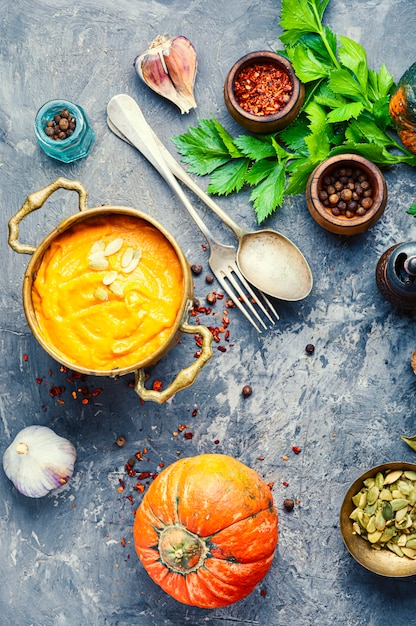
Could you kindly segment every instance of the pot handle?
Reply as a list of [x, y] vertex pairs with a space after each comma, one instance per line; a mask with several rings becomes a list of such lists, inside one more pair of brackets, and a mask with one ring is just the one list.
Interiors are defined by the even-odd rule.
[[22, 244], [18, 241], [19, 231], [19, 224], [24, 218], [32, 212], [42, 207], [45, 202], [53, 192], [61, 188], [69, 190], [76, 190], [79, 195], [79, 210], [83, 211], [87, 209], [87, 202], [88, 193], [81, 182], [60, 177], [45, 187], [38, 191], [32, 193], [28, 195], [21, 209], [10, 219], [8, 224], [9, 228], [9, 235], [8, 242], [10, 247], [15, 251], [19, 253], [32, 254], [36, 251], [36, 247], [30, 245]]
[[160, 391], [151, 390], [144, 388], [145, 374], [144, 368], [137, 370], [136, 373], [135, 392], [144, 400], [150, 400], [160, 404], [165, 402], [172, 397], [179, 391], [193, 384], [202, 368], [209, 361], [212, 356], [212, 336], [211, 332], [207, 327], [198, 325], [191, 325], [185, 322], [181, 322], [180, 329], [182, 333], [191, 334], [199, 334], [203, 341], [201, 349], [201, 354], [194, 363], [180, 371], [172, 383], [167, 388]]

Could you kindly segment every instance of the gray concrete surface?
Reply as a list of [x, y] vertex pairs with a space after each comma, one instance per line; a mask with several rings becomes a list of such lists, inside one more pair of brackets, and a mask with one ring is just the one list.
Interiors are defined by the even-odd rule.
[[[1, 454], [22, 427], [32, 424], [46, 424], [76, 444], [78, 456], [74, 477], [65, 488], [37, 501], [20, 496], [0, 470], [0, 623], [24, 626], [211, 626], [248, 624], [258, 626], [374, 626], [415, 623], [415, 579], [391, 580], [368, 573], [344, 549], [338, 526], [339, 507], [350, 483], [367, 468], [389, 460], [416, 461], [416, 455], [399, 437], [416, 434], [414, 407], [416, 380], [409, 363], [416, 342], [413, 316], [400, 313], [381, 298], [373, 277], [378, 258], [392, 244], [416, 239], [416, 222], [405, 210], [415, 201], [416, 171], [402, 165], [386, 172], [390, 200], [383, 217], [369, 232], [347, 240], [323, 231], [309, 216], [303, 195], [292, 198], [265, 225], [281, 230], [303, 250], [316, 280], [310, 297], [298, 304], [277, 303], [281, 319], [274, 329], [259, 335], [236, 311], [231, 311], [230, 338], [226, 352], [217, 351], [195, 384], [164, 405], [141, 403], [130, 384], [132, 375], [115, 380], [98, 378], [75, 379], [46, 354], [27, 327], [20, 294], [28, 256], [15, 254], [7, 245], [7, 223], [29, 194], [61, 176], [82, 181], [89, 191], [89, 205], [124, 204], [145, 210], [171, 230], [190, 261], [202, 263], [205, 271], [195, 279], [195, 295], [203, 301], [208, 289], [204, 277], [209, 272], [203, 238], [158, 175], [143, 158], [107, 131], [105, 108], [111, 96], [125, 91], [138, 100], [149, 122], [175, 155], [169, 139], [213, 114], [235, 135], [240, 131], [224, 109], [222, 83], [231, 64], [248, 51], [278, 48], [280, 2], [269, 0], [189, 0], [86, 1], [66, 4], [55, 0], [0, 0], [0, 96], [1, 316], [0, 424]], [[280, 541], [271, 572], [248, 598], [226, 608], [208, 611], [177, 603], [152, 583], [135, 554], [132, 542], [133, 512], [141, 500], [123, 466], [133, 453], [147, 449], [140, 469], [154, 473], [181, 456], [210, 452], [229, 453], [257, 470], [271, 483], [280, 520]], [[332, 0], [326, 16], [334, 31], [351, 36], [364, 45], [374, 70], [384, 61], [397, 80], [414, 59], [416, 19], [411, 0]], [[155, 36], [164, 33], [188, 35], [197, 49], [199, 60], [196, 94], [198, 109], [186, 116], [145, 87], [134, 73], [133, 60]], [[32, 130], [35, 113], [45, 101], [62, 96], [85, 107], [98, 137], [89, 158], [71, 165], [61, 164], [42, 154]], [[62, 192], [26, 221], [21, 235], [27, 243], [38, 243], [62, 218], [77, 211], [75, 195]], [[195, 346], [191, 337], [164, 358], [152, 375], [167, 379], [192, 359]], [[257, 228], [247, 192], [219, 200], [224, 208], [247, 229]], [[197, 204], [212, 229], [233, 240], [215, 217]], [[301, 501], [289, 515], [282, 506], [286, 495]], [[245, 383], [253, 387], [252, 397], [243, 400], [240, 390]], [[128, 441], [122, 449], [114, 443], [120, 434]], [[313, 356], [304, 352], [307, 343], [316, 345]], [[55, 387], [65, 387], [60, 396], [52, 395]], [[291, 452], [294, 444], [302, 449], [298, 456]]]

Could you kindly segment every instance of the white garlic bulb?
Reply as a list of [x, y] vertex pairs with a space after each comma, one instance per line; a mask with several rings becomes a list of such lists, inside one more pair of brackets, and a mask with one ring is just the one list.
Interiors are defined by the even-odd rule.
[[29, 497], [38, 498], [43, 496], [52, 490], [66, 484], [73, 474], [76, 457], [76, 450], [72, 443], [66, 439], [58, 435], [48, 427], [37, 425], [27, 427], [20, 431], [12, 443], [6, 450], [3, 456], [3, 467], [6, 474], [19, 492]]

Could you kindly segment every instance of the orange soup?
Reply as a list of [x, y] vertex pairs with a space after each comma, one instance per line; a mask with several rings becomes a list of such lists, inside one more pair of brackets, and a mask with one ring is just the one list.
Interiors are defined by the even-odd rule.
[[70, 362], [92, 371], [110, 371], [127, 368], [141, 362], [153, 354], [166, 343], [174, 326], [183, 301], [184, 289], [184, 277], [180, 261], [173, 247], [159, 230], [144, 220], [125, 215], [114, 214], [109, 216], [91, 218], [78, 223], [55, 238], [45, 253], [33, 284], [32, 299], [37, 320], [44, 339]]

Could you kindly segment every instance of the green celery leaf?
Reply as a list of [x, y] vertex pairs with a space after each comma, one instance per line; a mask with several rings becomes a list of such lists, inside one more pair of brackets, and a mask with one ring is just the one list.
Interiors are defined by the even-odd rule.
[[[312, 32], [319, 33], [321, 28], [321, 24], [314, 12], [310, 2], [307, 0], [282, 0], [281, 12], [280, 13], [281, 19], [279, 23], [284, 32], [280, 37], [281, 42], [289, 46], [297, 43], [302, 34]], [[312, 4], [315, 4], [315, 0], [312, 0]]]
[[[380, 128], [371, 118], [361, 115], [357, 120], [350, 122], [349, 129], [357, 138], [360, 134], [365, 141], [372, 142], [379, 144], [380, 146], [393, 147], [394, 143], [391, 137]], [[346, 134], [348, 138], [348, 130]]]
[[413, 216], [416, 216], [416, 203], [413, 203], [406, 212], [407, 213]]
[[[306, 33], [300, 38], [295, 47], [300, 46], [306, 49], [310, 49], [313, 52], [317, 59], [328, 66], [328, 67], [333, 66], [333, 61], [323, 40], [321, 36], [315, 33]], [[335, 45], [333, 48], [333, 54], [336, 55], [336, 37], [329, 30], [329, 36], [332, 42], [332, 37], [335, 37]]]
[[330, 151], [330, 144], [325, 127], [315, 131], [305, 138], [305, 141], [307, 145], [312, 159], [318, 162], [320, 162], [326, 159]]
[[[387, 166], [406, 161], [403, 157], [389, 153], [386, 148], [375, 143], [355, 143], [347, 141], [341, 146], [332, 149], [330, 155], [331, 156], [338, 154], [342, 154], [351, 152], [360, 154], [374, 163], [380, 166]], [[414, 160], [414, 164], [416, 164], [416, 157]]]
[[284, 193], [286, 182], [286, 175], [284, 166], [274, 162], [274, 167], [269, 174], [259, 185], [255, 187], [251, 193], [250, 198], [257, 217], [258, 225], [272, 214], [276, 208], [282, 205], [283, 201]]
[[320, 61], [310, 48], [305, 48], [299, 45], [294, 48], [288, 49], [288, 52], [296, 74], [300, 81], [306, 83], [323, 78], [327, 78], [331, 72], [328, 64]]
[[274, 147], [272, 145], [254, 137], [247, 135], [239, 135], [234, 141], [241, 155], [249, 158], [255, 161], [270, 157], [275, 157], [276, 153]]
[[347, 69], [342, 69], [340, 70], [334, 70], [329, 77], [329, 86], [332, 91], [338, 94], [351, 97], [353, 99], [360, 100], [365, 102], [365, 94], [357, 81]]
[[181, 160], [188, 165], [188, 171], [199, 176], [204, 176], [212, 173], [218, 168], [222, 167], [231, 161], [230, 157], [217, 157], [213, 156], [211, 157], [206, 155], [202, 152], [185, 155]]
[[394, 128], [391, 117], [390, 118], [389, 107], [390, 97], [389, 95], [378, 98], [374, 103], [372, 113], [375, 120], [378, 126], [383, 130], [390, 126]]
[[363, 110], [363, 104], [360, 102], [351, 102], [330, 111], [327, 117], [328, 122], [333, 123], [341, 122], [350, 120], [352, 118], [357, 118]]
[[210, 178], [210, 182], [207, 189], [208, 193], [212, 193], [220, 195], [227, 195], [234, 191], [240, 191], [244, 184], [246, 175], [249, 165], [249, 159], [236, 159], [219, 168], [213, 172]]
[[217, 120], [213, 118], [213, 123], [214, 121], [216, 131], [226, 147], [231, 157], [236, 158], [243, 156], [237, 148], [235, 142], [231, 136], [226, 130]]
[[289, 180], [285, 191], [286, 195], [297, 195], [305, 192], [306, 187], [309, 177], [319, 162], [309, 158], [302, 161], [296, 162], [293, 164], [293, 168], [290, 169]]
[[363, 91], [367, 91], [368, 73], [367, 55], [363, 47], [358, 43], [347, 37], [339, 36], [339, 39], [341, 46], [338, 53], [339, 59], [343, 66], [351, 70], [360, 84]]
[[368, 91], [370, 99], [375, 102], [379, 99], [390, 96], [395, 85], [393, 77], [388, 71], [385, 65], [383, 63], [378, 74], [370, 68], [368, 74], [369, 80]]
[[265, 160], [261, 160], [252, 164], [246, 174], [246, 182], [252, 186], [256, 185], [270, 175], [274, 169], [276, 165], [276, 161]]
[[327, 116], [324, 108], [321, 106], [314, 100], [308, 104], [305, 110], [305, 114], [307, 115], [309, 122], [309, 126], [310, 130], [314, 131], [318, 130], [323, 129], [327, 126]]
[[278, 138], [282, 140], [288, 148], [294, 152], [302, 153], [305, 149], [305, 138], [310, 132], [307, 122], [303, 117], [298, 117], [293, 123], [279, 133]]

